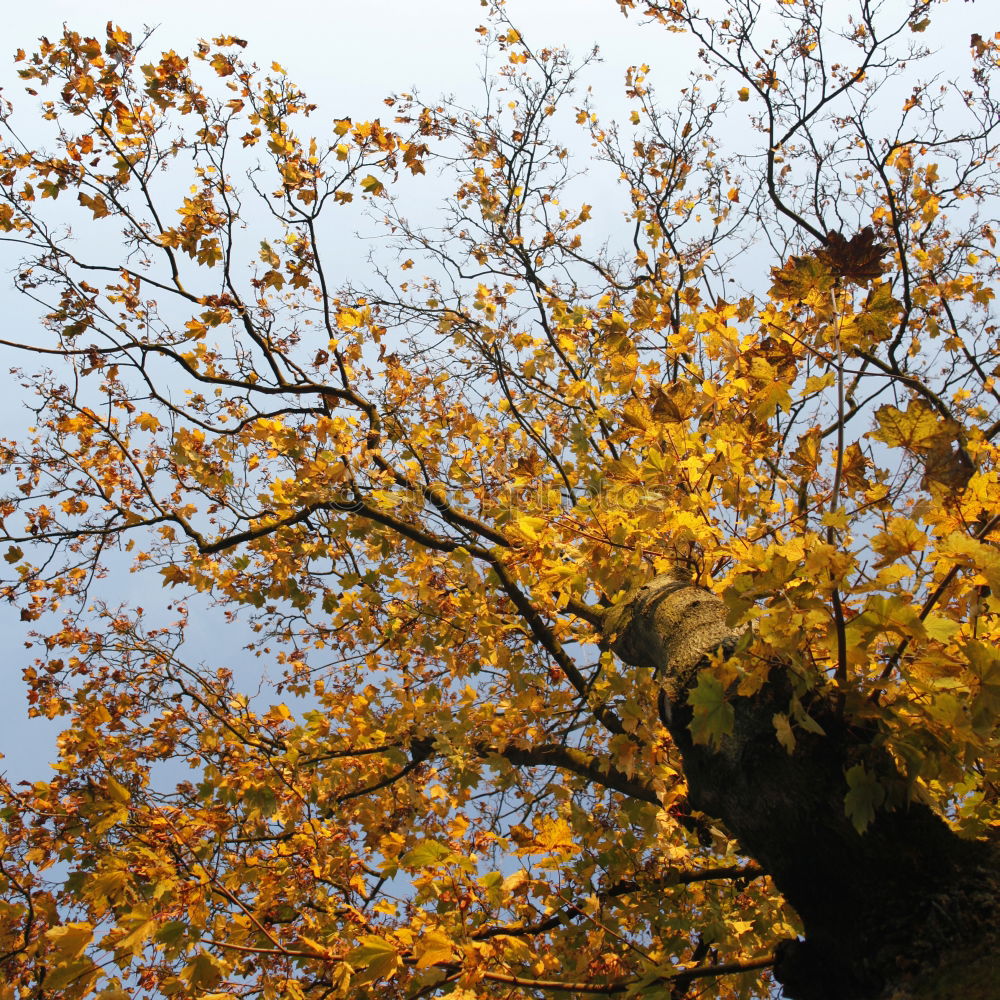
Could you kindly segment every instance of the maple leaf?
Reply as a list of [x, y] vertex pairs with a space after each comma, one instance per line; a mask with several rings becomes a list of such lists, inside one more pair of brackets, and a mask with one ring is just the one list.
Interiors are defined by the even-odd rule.
[[415, 968], [424, 969], [439, 963], [447, 963], [452, 959], [455, 949], [455, 944], [449, 936], [439, 931], [431, 930], [420, 936], [418, 940]]
[[848, 786], [844, 807], [846, 813], [860, 834], [873, 822], [877, 810], [885, 800], [885, 790], [874, 775], [865, 768], [863, 764], [858, 764], [849, 769], [846, 774]]
[[956, 422], [942, 417], [921, 400], [914, 400], [904, 412], [889, 403], [876, 410], [877, 430], [870, 432], [870, 436], [891, 446], [904, 448], [917, 455], [925, 468], [925, 484], [931, 481], [945, 486], [954, 491], [959, 491], [965, 488], [976, 471], [976, 466], [963, 444], [964, 432]]
[[692, 735], [697, 743], [718, 743], [732, 731], [735, 715], [732, 705], [726, 699], [723, 684], [709, 671], [701, 671], [697, 682], [688, 695], [689, 704], [694, 708], [694, 715], [691, 726]]
[[833, 278], [828, 267], [818, 256], [793, 256], [780, 267], [771, 269], [772, 280], [771, 293], [777, 300], [789, 302], [802, 302], [817, 294], [828, 294], [833, 284]]
[[835, 276], [857, 284], [867, 284], [879, 278], [885, 270], [884, 259], [890, 248], [888, 244], [876, 241], [875, 231], [871, 226], [867, 226], [849, 239], [845, 238], [842, 233], [835, 231], [828, 231], [825, 244], [816, 251], [816, 256]]
[[356, 968], [364, 970], [364, 974], [356, 981], [360, 983], [385, 978], [391, 975], [401, 962], [396, 948], [388, 941], [375, 935], [365, 935], [360, 938], [361, 944], [347, 953], [346, 960]]

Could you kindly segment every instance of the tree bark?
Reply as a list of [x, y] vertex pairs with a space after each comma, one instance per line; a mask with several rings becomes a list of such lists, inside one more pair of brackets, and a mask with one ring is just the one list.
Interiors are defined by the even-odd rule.
[[660, 714], [682, 756], [692, 806], [722, 821], [749, 855], [763, 866], [803, 922], [804, 938], [779, 944], [774, 974], [791, 1000], [869, 1000], [877, 998], [996, 1000], [1000, 995], [1000, 851], [995, 844], [961, 839], [928, 806], [900, 797], [897, 807], [881, 809], [864, 833], [858, 833], [845, 812], [846, 771], [861, 762], [887, 787], [902, 788], [902, 778], [874, 731], [850, 726], [829, 700], [817, 695], [807, 707], [826, 734], [799, 733], [791, 755], [778, 741], [772, 719], [776, 712], [787, 711], [791, 694], [786, 675], [777, 664], [765, 686], [755, 697], [733, 697], [734, 729], [715, 748], [693, 742], [687, 692], [714, 652], [731, 652], [738, 637], [726, 626], [724, 605], [716, 596], [676, 575], [666, 574], [625, 595], [606, 615], [603, 632], [615, 652], [629, 664], [654, 668], [661, 685]]

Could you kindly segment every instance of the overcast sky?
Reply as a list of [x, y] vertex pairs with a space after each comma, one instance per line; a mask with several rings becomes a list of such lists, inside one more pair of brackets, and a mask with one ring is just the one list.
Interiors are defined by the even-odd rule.
[[[37, 3], [10, 3], [4, 11], [4, 43], [0, 55], [0, 84], [4, 96], [15, 103], [19, 128], [27, 127], [35, 100], [25, 96], [11, 56], [18, 47], [31, 53], [39, 36], [58, 37], [64, 24], [81, 33], [102, 38], [109, 18], [137, 36], [147, 24], [157, 26], [149, 52], [172, 48], [183, 54], [200, 38], [232, 33], [249, 41], [247, 56], [265, 67], [277, 60], [320, 107], [312, 126], [319, 131], [329, 119], [350, 116], [357, 120], [387, 115], [382, 100], [387, 94], [417, 88], [427, 100], [449, 92], [474, 103], [479, 89], [480, 51], [476, 29], [487, 13], [477, 0], [384, 0], [380, 4], [313, 0], [284, 5], [258, 0], [181, 0], [144, 8], [124, 0], [47, 0]], [[630, 64], [662, 62], [671, 69], [659, 78], [679, 80], [676, 38], [622, 17], [612, 0], [511, 0], [508, 12], [532, 46], [563, 45], [582, 56], [598, 43], [607, 60], [587, 77], [606, 108], [621, 110], [624, 69]], [[43, 777], [61, 721], [27, 720], [21, 670], [32, 661], [35, 652], [24, 648], [26, 629], [13, 609], [0, 608], [0, 630], [8, 653], [0, 669], [0, 768], [14, 779]], [[238, 667], [244, 659], [242, 629], [220, 627], [221, 616], [205, 612], [193, 615], [185, 652], [191, 661]], [[14, 259], [0, 253], [0, 303], [7, 335], [33, 324], [33, 308], [13, 292], [8, 275]], [[130, 596], [150, 608], [163, 607], [172, 595], [157, 595], [158, 577], [150, 574], [136, 593], [137, 578], [121, 575], [104, 586], [104, 596], [112, 603]], [[0, 394], [1, 434], [12, 437], [22, 434], [27, 415], [11, 391]], [[3, 371], [24, 361], [7, 351], [0, 360]]]
[[[198, 38], [231, 33], [249, 40], [248, 56], [265, 67], [277, 60], [320, 108], [313, 127], [320, 131], [329, 119], [350, 116], [357, 120], [387, 114], [381, 99], [390, 93], [417, 88], [427, 100], [451, 92], [474, 103], [478, 92], [480, 53], [475, 29], [487, 16], [478, 0], [383, 0], [379, 3], [308, 0], [285, 4], [252, 0], [184, 0], [143, 8], [132, 0], [42, 0], [33, 4], [21, 1], [5, 4], [0, 70], [2, 94], [30, 115], [31, 99], [24, 96], [11, 57], [18, 46], [30, 52], [39, 35], [58, 36], [64, 23], [82, 33], [102, 37], [109, 18], [137, 35], [146, 24], [159, 25], [149, 49], [189, 52]], [[650, 63], [661, 101], [683, 85], [696, 57], [692, 40], [623, 17], [612, 0], [509, 0], [508, 14], [532, 46], [563, 45], [581, 56], [598, 43], [605, 61], [588, 74], [600, 110], [621, 114], [623, 70], [630, 64]], [[3, 704], [0, 749], [7, 757], [0, 767], [17, 776], [40, 776], [50, 758], [56, 726], [26, 722], [20, 672], [33, 655], [23, 649], [24, 629], [13, 615], [0, 608], [0, 625], [8, 654], [0, 668], [0, 698]], [[992, 31], [996, 25], [984, 22], [990, 3], [962, 4], [953, 1], [945, 15], [939, 17], [930, 42], [966, 48], [969, 30]], [[213, 620], [199, 619], [192, 631], [190, 657], [232, 666], [241, 659], [239, 630], [219, 629]], [[33, 314], [10, 288], [10, 257], [0, 255], [0, 308], [7, 330], [32, 323]], [[2, 435], [17, 436], [25, 414], [9, 391], [0, 395]], [[135, 579], [112, 582], [120, 594], [128, 593]], [[4, 369], [19, 362], [8, 354], [1, 360]], [[907, 0], [888, 0], [890, 7], [908, 8]], [[150, 577], [145, 587], [156, 588], [158, 578]]]
[[[248, 40], [250, 55], [265, 66], [275, 59], [333, 116], [375, 114], [385, 93], [417, 86], [427, 95], [442, 91], [465, 92], [477, 80], [478, 58], [475, 27], [483, 22], [487, 13], [477, 0], [383, 0], [379, 3], [309, 0], [286, 5], [258, 0], [180, 0], [146, 7], [124, 0], [45, 0], [39, 3], [10, 3], [4, 13], [5, 48], [29, 47], [39, 35], [57, 36], [64, 22], [79, 31], [101, 37], [108, 19], [138, 34], [144, 24], [159, 26], [154, 40], [160, 48], [188, 49], [196, 38], [232, 33]], [[613, 0], [511, 0], [507, 8], [512, 19], [535, 45], [564, 45], [581, 53], [597, 42], [608, 55], [616, 83], [628, 63], [650, 62], [672, 42], [665, 32], [642, 30], [636, 18], [624, 19]], [[0, 82], [11, 78], [9, 61], [0, 71]]]

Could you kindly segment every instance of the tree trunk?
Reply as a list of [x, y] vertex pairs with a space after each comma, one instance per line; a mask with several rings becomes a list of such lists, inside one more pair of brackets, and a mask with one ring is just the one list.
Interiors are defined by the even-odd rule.
[[733, 698], [734, 730], [715, 748], [693, 742], [687, 692], [712, 652], [731, 650], [737, 636], [725, 624], [725, 605], [709, 592], [669, 573], [624, 596], [607, 614], [603, 629], [615, 652], [628, 663], [654, 668], [662, 682], [659, 712], [682, 756], [692, 806], [723, 821], [745, 851], [764, 867], [804, 924], [804, 940], [781, 942], [776, 952], [775, 976], [792, 1000], [865, 1000], [869, 998], [995, 1000], [1000, 996], [1000, 852], [995, 845], [961, 839], [924, 804], [911, 802], [880, 811], [862, 835], [845, 815], [846, 771], [861, 762], [887, 787], [903, 781], [888, 754], [875, 742], [875, 735], [844, 724], [830, 702], [817, 697], [808, 707], [826, 734], [799, 733], [791, 755], [778, 742], [772, 719], [776, 712], [787, 711], [790, 695], [785, 674], [779, 668], [757, 696]]

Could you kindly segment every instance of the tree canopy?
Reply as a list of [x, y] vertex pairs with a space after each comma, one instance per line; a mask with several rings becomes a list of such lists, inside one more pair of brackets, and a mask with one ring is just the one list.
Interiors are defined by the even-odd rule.
[[[26, 143], [9, 102], [0, 111], [0, 231], [21, 259], [14, 282], [41, 307], [37, 330], [3, 333], [31, 402], [26, 426], [0, 441], [5, 596], [36, 629], [27, 677], [31, 713], [63, 721], [58, 761], [45, 781], [0, 787], [0, 998], [192, 998], [771, 997], [776, 979], [790, 997], [942, 996], [941, 977], [968, 997], [988, 997], [996, 887], [1000, 602], [1000, 344], [995, 320], [1000, 32], [935, 53], [947, 3], [718, 0], [705, 15], [686, 0], [618, 0], [624, 14], [691, 39], [701, 66], [678, 94], [654, 93], [646, 65], [625, 74], [631, 119], [614, 125], [580, 87], [588, 62], [522, 36], [499, 4], [479, 32], [496, 69], [475, 106], [394, 94], [381, 121], [334, 120], [328, 128], [283, 67], [249, 65], [238, 37], [212, 38], [184, 56], [111, 24], [100, 40], [71, 31], [17, 56], [27, 114], [50, 138]], [[185, 659], [186, 596], [196, 592], [252, 631], [249, 649], [276, 683], [244, 691], [228, 668]], [[124, 573], [176, 591], [176, 621], [108, 603], [104, 581]], [[353, 202], [382, 228], [363, 281], [330, 248]], [[620, 205], [587, 203], [592, 177], [618, 178]]]

